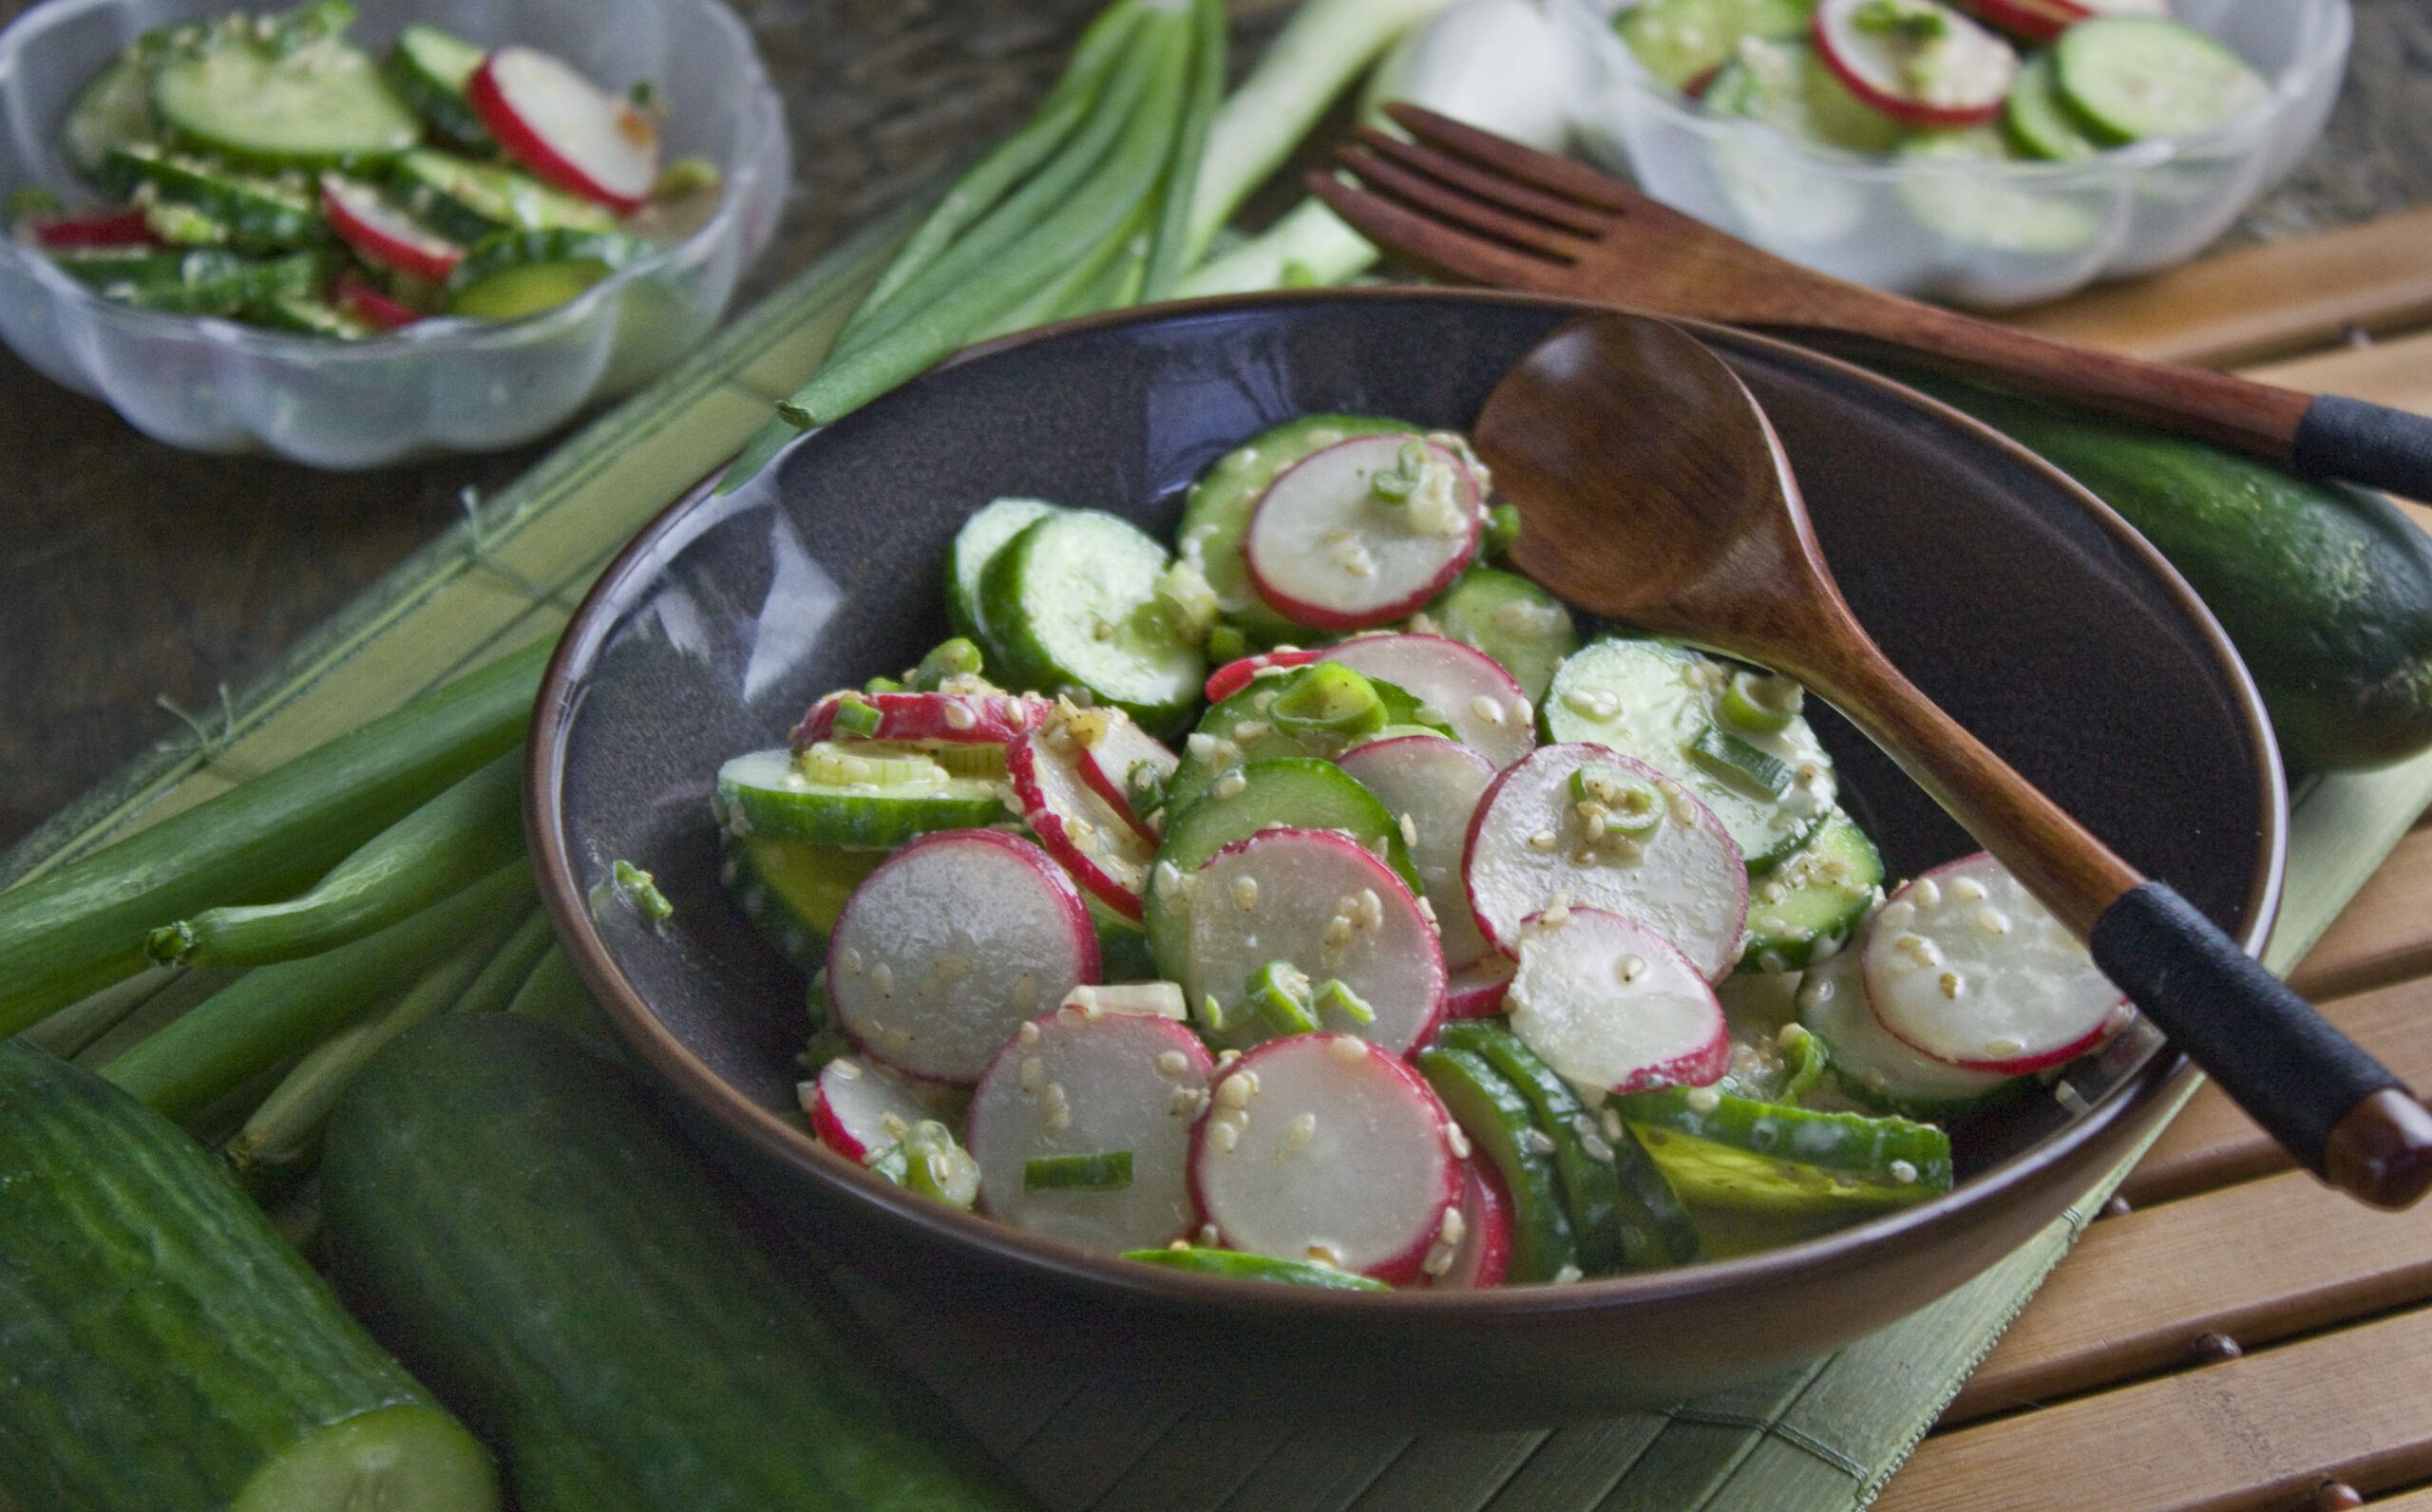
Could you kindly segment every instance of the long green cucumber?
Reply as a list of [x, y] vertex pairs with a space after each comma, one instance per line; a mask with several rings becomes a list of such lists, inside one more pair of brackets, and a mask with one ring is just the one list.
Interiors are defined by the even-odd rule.
[[448, 1015], [418, 1027], [383, 1050], [356, 1078], [328, 1126], [322, 1160], [324, 1230], [341, 1283], [378, 1333], [497, 1445], [523, 1512], [853, 1510], [857, 1512], [960, 1512], [1026, 1506], [1023, 1498], [917, 1427], [917, 1413], [829, 1332], [726, 1206], [639, 1084], [553, 1028], [515, 1014]]
[[364, 841], [522, 739], [548, 645], [514, 652], [247, 783], [0, 898], [0, 1037], [9, 1036], [98, 989], [145, 967], [145, 932], [162, 921], [208, 907], [277, 898], [305, 888]]
[[1902, 377], [2006, 433], [2074, 477], [2142, 532], [2188, 580], [2220, 622], [2253, 675], [2290, 765], [2300, 770], [2371, 766], [2394, 762], [2432, 744], [2432, 539], [2381, 495], [2311, 481], [2196, 442], [2100, 421], [1966, 384], [1903, 372]]
[[387, 1512], [495, 1512], [496, 1480], [479, 1445], [338, 1307], [324, 1285], [218, 1164], [169, 1123], [97, 1077], [19, 1043], [0, 1045], [0, 1360], [7, 1361], [0, 1416], [0, 1482], [28, 1512], [333, 1512], [375, 1506]]

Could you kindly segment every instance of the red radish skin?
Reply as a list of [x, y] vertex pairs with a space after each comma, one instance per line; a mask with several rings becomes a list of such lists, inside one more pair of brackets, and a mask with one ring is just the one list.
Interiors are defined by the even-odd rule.
[[350, 274], [341, 274], [332, 286], [331, 300], [337, 309], [384, 331], [394, 331], [412, 324], [422, 318], [421, 312], [392, 298]]
[[2097, 970], [2083, 947], [1991, 856], [1980, 852], [1922, 874], [1894, 892], [1870, 920], [1861, 956], [1868, 997], [1878, 1024], [1930, 1060], [1970, 1070], [2018, 1075], [2058, 1066], [2094, 1049], [2127, 1025], [2134, 1013], [2124, 994]]
[[1225, 1247], [1337, 1265], [1396, 1286], [1416, 1281], [1461, 1199], [1463, 1163], [1454, 1153], [1450, 1118], [1427, 1084], [1406, 1064], [1348, 1034], [1303, 1033], [1261, 1045], [1219, 1071], [1206, 1111], [1193, 1129], [1190, 1170], [1194, 1198]]
[[1448, 991], [1447, 1018], [1471, 1018], [1491, 1016], [1502, 1012], [1510, 984], [1517, 963], [1499, 954], [1492, 954], [1453, 974]]
[[909, 691], [874, 693], [831, 693], [815, 702], [789, 738], [792, 748], [800, 752], [819, 742], [840, 738], [836, 723], [841, 707], [849, 700], [875, 709], [878, 723], [865, 736], [846, 728], [840, 737], [899, 742], [939, 742], [950, 744], [1010, 745], [1042, 723], [1054, 706], [1037, 698], [996, 692]]
[[1121, 709], [1103, 708], [1091, 711], [1103, 727], [1092, 738], [1080, 738], [1077, 758], [1079, 774], [1086, 784], [1146, 842], [1152, 846], [1159, 841], [1158, 826], [1150, 822], [1151, 810], [1135, 801], [1138, 795], [1131, 783], [1132, 769], [1145, 765], [1154, 775], [1160, 790], [1179, 765], [1179, 757], [1162, 743], [1140, 728]]
[[1512, 1241], [1511, 1204], [1499, 1174], [1491, 1162], [1473, 1158], [1464, 1161], [1464, 1191], [1460, 1210], [1463, 1221], [1461, 1238], [1443, 1252], [1445, 1265], [1440, 1275], [1430, 1271], [1437, 1257], [1434, 1253], [1421, 1264], [1426, 1286], [1433, 1290], [1487, 1290], [1502, 1285], [1506, 1278]]
[[1508, 995], [1512, 1031], [1567, 1080], [1624, 1093], [1666, 1087], [1709, 1086], [1730, 1068], [1731, 1049], [1727, 1020], [1710, 986], [1694, 962], [1651, 929], [1606, 910], [1581, 907], [1535, 915], [1522, 930], [1519, 965]]
[[1460, 741], [1484, 754], [1497, 770], [1517, 761], [1535, 747], [1534, 709], [1521, 686], [1492, 656], [1437, 634], [1397, 633], [1354, 637], [1325, 650], [1323, 656], [1364, 675], [1396, 684], [1436, 711]]
[[1863, 104], [1909, 126], [1932, 129], [1958, 129], [1984, 123], [1999, 115], [2016, 72], [2017, 55], [1997, 36], [1948, 7], [1942, 7], [1949, 31], [1943, 44], [1960, 58], [1966, 81], [1946, 85], [1938, 98], [1925, 98], [1905, 76], [1890, 49], [1857, 31], [1852, 17], [1867, 0], [1819, 0], [1810, 27], [1818, 57]]
[[1985, 23], [2031, 43], [2043, 44], [2056, 40], [2062, 30], [2079, 21], [2108, 14], [2168, 15], [2166, 0], [1965, 0], [1965, 7]]
[[1226, 663], [1211, 672], [1206, 686], [1205, 696], [1210, 704], [1218, 703], [1247, 687], [1261, 671], [1270, 669], [1282, 671], [1312, 664], [1327, 657], [1327, 649], [1280, 648], [1270, 652]]
[[[1156, 1246], [1193, 1236], [1202, 1220], [1188, 1177], [1193, 1127], [1206, 1106], [1215, 1063], [1198, 1037], [1178, 1020], [1067, 1007], [1020, 1026], [983, 1072], [971, 1104], [967, 1145], [981, 1168], [980, 1209], [1012, 1226], [1104, 1253]], [[1099, 1153], [1118, 1149], [1131, 1152], [1133, 1180], [1120, 1191], [1033, 1191], [1026, 1183], [1027, 1162], [1034, 1157]]]
[[1044, 1006], [1058, 1003], [1075, 986], [1098, 982], [1100, 970], [1094, 924], [1071, 878], [1036, 844], [993, 829], [960, 829], [918, 836], [873, 870], [846, 899], [829, 941], [827, 978], [838, 1023], [864, 1054], [914, 1078], [967, 1087], [975, 1083], [1008, 1036]]
[[67, 217], [36, 218], [28, 222], [35, 242], [46, 249], [62, 250], [146, 247], [161, 245], [150, 230], [142, 209]]
[[466, 81], [466, 102], [504, 151], [534, 175], [560, 188], [629, 214], [643, 208], [657, 179], [656, 127], [627, 100], [606, 93], [562, 61], [536, 49], [512, 46], [492, 51]]
[[1485, 515], [1475, 476], [1456, 453], [1425, 442], [1431, 464], [1450, 469], [1450, 498], [1438, 504], [1451, 527], [1441, 531], [1429, 526], [1418, 496], [1397, 507], [1365, 502], [1368, 477], [1392, 466], [1410, 436], [1358, 437], [1320, 450], [1280, 474], [1262, 495], [1244, 539], [1244, 560], [1254, 587], [1265, 603], [1295, 622], [1328, 631], [1367, 630], [1405, 618], [1451, 586], [1476, 555]]
[[1064, 721], [1053, 719], [1008, 747], [1008, 775], [1025, 822], [1046, 849], [1092, 898], [1136, 924], [1145, 918], [1144, 892], [1155, 853], [1154, 843], [1134, 830], [1126, 812], [1114, 808], [1094, 792], [1082, 774], [1079, 747]]
[[906, 1129], [920, 1121], [956, 1114], [960, 1101], [949, 1088], [911, 1082], [877, 1064], [841, 1055], [827, 1063], [815, 1080], [800, 1084], [799, 1098], [822, 1144], [857, 1162], [901, 1139], [901, 1132], [886, 1125], [889, 1114]]
[[445, 281], [464, 255], [462, 248], [426, 231], [402, 213], [388, 205], [373, 189], [328, 173], [321, 180], [320, 203], [324, 217], [339, 238], [369, 261], [419, 279], [436, 283]]

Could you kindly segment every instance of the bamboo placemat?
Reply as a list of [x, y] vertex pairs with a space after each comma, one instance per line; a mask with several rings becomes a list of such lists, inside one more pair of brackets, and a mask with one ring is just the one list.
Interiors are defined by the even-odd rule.
[[[1112, 1512], [1564, 1512], [1777, 1508], [1830, 1512], [1864, 1504], [1929, 1426], [2126, 1172], [2123, 1166], [2000, 1266], [1910, 1318], [1769, 1383], [1658, 1412], [1548, 1431], [1411, 1435], [1319, 1429], [1214, 1418], [1144, 1419], [1121, 1396], [1074, 1378], [1044, 1380], [970, 1358], [902, 1303], [845, 1278], [864, 1317], [1051, 1508]], [[192, 737], [163, 744], [28, 838], [0, 861], [0, 878], [23, 880], [264, 770], [489, 657], [560, 629], [584, 589], [632, 533], [749, 440], [812, 366], [905, 225], [903, 215], [864, 231], [759, 307], [681, 370], [590, 425], [508, 490], [468, 504], [468, 519], [314, 633]], [[2298, 803], [2287, 902], [2268, 960], [2281, 971], [2304, 954], [2432, 798], [2432, 756], [2383, 772], [2320, 782]]]

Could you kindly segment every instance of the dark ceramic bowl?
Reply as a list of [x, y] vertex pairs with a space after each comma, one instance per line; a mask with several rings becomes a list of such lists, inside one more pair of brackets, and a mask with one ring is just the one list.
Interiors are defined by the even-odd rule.
[[[796, 1107], [802, 987], [722, 895], [709, 801], [714, 770], [730, 755], [778, 744], [814, 695], [906, 665], [947, 632], [939, 583], [947, 545], [964, 517], [998, 495], [1031, 495], [1109, 510], [1168, 533], [1188, 482], [1219, 454], [1261, 428], [1312, 410], [1367, 411], [1462, 428], [1510, 366], [1578, 307], [1516, 295], [1382, 291], [1257, 298], [1110, 315], [1001, 342], [919, 379], [796, 445], [747, 490], [677, 504], [631, 544], [590, 594], [550, 669], [531, 746], [530, 818], [545, 894], [576, 964], [673, 1106], [750, 1190], [834, 1256], [945, 1311], [998, 1360], [1059, 1358], [1186, 1402], [1419, 1421], [1542, 1421], [1654, 1404], [1769, 1374], [1892, 1321], [1976, 1276], [2078, 1200], [2158, 1118], [2180, 1059], [2149, 1037], [2126, 1041], [1961, 1150], [1963, 1181], [1941, 1200], [1778, 1251], [1646, 1276], [1473, 1294], [1353, 1294], [1198, 1277], [1085, 1254], [911, 1196], [817, 1146]], [[2033, 456], [1946, 408], [1856, 369], [1749, 334], [1697, 328], [1747, 382], [1778, 428], [1847, 598], [1916, 682], [2143, 871], [2168, 880], [2250, 949], [2262, 939], [2276, 901], [2286, 806], [2265, 715], [2232, 648], [2184, 582], [2116, 516]], [[1829, 714], [1819, 721], [1853, 806], [1901, 875], [1976, 848], [1874, 749]], [[663, 930], [584, 901], [617, 858], [655, 871], [676, 911]]]

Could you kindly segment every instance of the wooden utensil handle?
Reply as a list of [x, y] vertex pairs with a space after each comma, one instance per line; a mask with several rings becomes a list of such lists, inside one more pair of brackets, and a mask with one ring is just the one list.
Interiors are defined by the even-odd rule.
[[2432, 418], [2327, 393], [2314, 399], [2305, 413], [2293, 442], [2293, 463], [2300, 471], [2387, 490], [2419, 501], [2432, 501]]

